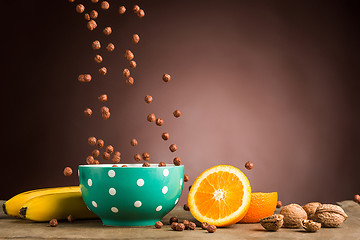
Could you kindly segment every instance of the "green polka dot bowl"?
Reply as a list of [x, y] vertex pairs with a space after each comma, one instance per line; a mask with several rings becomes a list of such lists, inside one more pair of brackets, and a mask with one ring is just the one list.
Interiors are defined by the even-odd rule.
[[158, 164], [150, 164], [150, 167], [142, 167], [142, 164], [126, 164], [127, 167], [115, 167], [111, 164], [101, 164], [97, 165], [80, 165], [78, 170], [80, 189], [85, 203], [90, 210], [100, 217], [104, 225], [119, 226], [146, 226], [153, 225], [160, 220], [177, 205], [182, 192], [184, 180], [184, 165], [176, 166], [172, 164], [168, 164], [164, 167], [159, 167]]

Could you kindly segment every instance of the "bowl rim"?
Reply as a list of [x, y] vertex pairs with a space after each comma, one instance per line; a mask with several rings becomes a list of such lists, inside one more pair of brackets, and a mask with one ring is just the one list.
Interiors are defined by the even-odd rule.
[[[84, 165], [80, 165], [77, 167], [92, 168], [102, 168], [121, 169], [130, 169], [139, 168], [143, 169], [166, 168], [184, 167], [184, 165], [181, 165], [177, 166], [173, 164], [166, 164], [166, 166], [162, 166], [160, 167], [159, 168], [158, 163], [150, 163], [150, 167], [142, 167], [142, 163], [130, 164], [125, 163], [121, 164], [111, 163], [113, 164], [100, 164]], [[121, 165], [125, 165], [128, 167], [121, 167]], [[113, 165], [118, 165], [118, 167], [113, 167]]]

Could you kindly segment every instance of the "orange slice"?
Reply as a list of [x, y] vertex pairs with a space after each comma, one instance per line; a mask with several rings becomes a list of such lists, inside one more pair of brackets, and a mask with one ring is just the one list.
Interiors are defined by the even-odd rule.
[[193, 184], [189, 193], [188, 202], [191, 213], [198, 221], [208, 223], [219, 227], [226, 226], [236, 223], [244, 217], [249, 207], [251, 198], [251, 189], [250, 184], [247, 178], [239, 169], [229, 165], [218, 165], [206, 170], [199, 175]]
[[259, 219], [273, 215], [275, 211], [277, 203], [277, 199], [278, 197], [277, 192], [266, 193], [258, 192], [254, 192], [256, 193], [251, 193], [251, 201], [250, 206], [247, 213], [244, 217], [240, 222], [243, 223], [255, 223], [259, 222]]

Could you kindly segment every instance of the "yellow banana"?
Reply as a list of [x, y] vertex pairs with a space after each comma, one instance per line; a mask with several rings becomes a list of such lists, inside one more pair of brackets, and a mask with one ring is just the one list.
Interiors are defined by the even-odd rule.
[[80, 191], [78, 192], [71, 192], [53, 193], [36, 197], [28, 201], [23, 205], [19, 211], [20, 217], [27, 219], [40, 222], [49, 221], [52, 219], [62, 220], [67, 218], [70, 214], [76, 219], [88, 219], [99, 218], [88, 209], [82, 198]]
[[52, 193], [63, 192], [80, 192], [80, 190], [79, 186], [70, 186], [66, 187], [62, 187], [50, 188], [38, 189], [24, 192], [16, 195], [7, 201], [3, 204], [3, 209], [4, 213], [11, 216], [20, 217], [19, 212], [20, 208], [29, 200], [35, 197], [36, 197]]

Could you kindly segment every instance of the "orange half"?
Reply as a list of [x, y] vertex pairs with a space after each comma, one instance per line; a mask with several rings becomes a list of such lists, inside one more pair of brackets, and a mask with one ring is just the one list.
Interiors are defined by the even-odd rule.
[[189, 207], [192, 214], [198, 221], [208, 223], [219, 227], [231, 225], [241, 220], [245, 215], [250, 205], [251, 195], [251, 189], [250, 184], [247, 178], [238, 168], [228, 165], [219, 165], [208, 169], [199, 175], [193, 184], [189, 193], [188, 200]]

